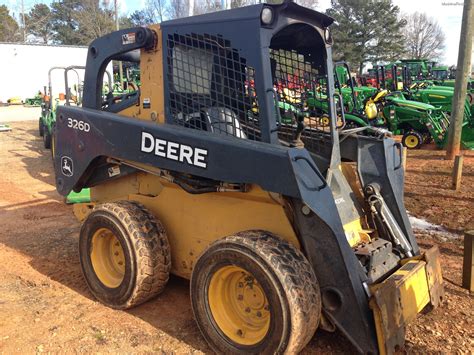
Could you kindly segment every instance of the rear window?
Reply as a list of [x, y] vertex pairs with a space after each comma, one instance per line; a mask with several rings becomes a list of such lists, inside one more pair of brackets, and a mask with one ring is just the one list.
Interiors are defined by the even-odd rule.
[[211, 90], [211, 83], [213, 60], [213, 55], [214, 54], [197, 49], [188, 48], [178, 45], [173, 48], [173, 86], [175, 91], [182, 93], [209, 95]]

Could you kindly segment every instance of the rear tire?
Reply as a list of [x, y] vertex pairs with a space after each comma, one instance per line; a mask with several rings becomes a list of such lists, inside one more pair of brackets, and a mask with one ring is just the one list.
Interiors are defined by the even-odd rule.
[[50, 133], [48, 128], [46, 127], [45, 126], [43, 137], [44, 148], [46, 149], [50, 149], [51, 147], [51, 133]]
[[126, 309], [145, 302], [163, 291], [168, 280], [171, 266], [170, 248], [166, 234], [161, 223], [139, 203], [128, 201], [122, 201], [113, 203], [107, 203], [96, 206], [83, 223], [80, 234], [79, 249], [82, 270], [86, 281], [93, 295], [100, 301], [108, 306], [118, 309]]
[[51, 150], [51, 154], [52, 158], [53, 166], [55, 166], [55, 162], [56, 146], [56, 126], [54, 123], [51, 130], [52, 131], [51, 136], [51, 145], [50, 143]]
[[412, 130], [405, 133], [402, 138], [402, 144], [408, 149], [416, 149], [420, 148], [424, 140], [422, 136], [419, 132]]
[[44, 125], [42, 119], [42, 117], [40, 117], [39, 120], [39, 136], [42, 137], [44, 136]]
[[196, 262], [191, 278], [191, 302], [196, 321], [205, 339], [217, 353], [241, 354], [256, 353], [299, 353], [311, 339], [317, 329], [321, 314], [321, 304], [319, 286], [312, 267], [301, 252], [286, 242], [267, 232], [259, 231], [248, 231], [224, 238], [211, 244]]

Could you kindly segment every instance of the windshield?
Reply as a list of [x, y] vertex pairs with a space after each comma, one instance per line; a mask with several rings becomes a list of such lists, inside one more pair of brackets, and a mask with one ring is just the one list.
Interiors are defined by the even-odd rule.
[[448, 74], [447, 70], [434, 70], [433, 73], [433, 78], [436, 79], [441, 80], [446, 79], [448, 78]]

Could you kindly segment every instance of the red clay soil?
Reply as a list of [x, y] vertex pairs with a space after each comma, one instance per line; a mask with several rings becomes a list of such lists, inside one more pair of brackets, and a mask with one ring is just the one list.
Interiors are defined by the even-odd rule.
[[[206, 353], [210, 352], [193, 319], [189, 298], [189, 285], [187, 281], [173, 276], [165, 292], [155, 299], [128, 311], [117, 311], [106, 307], [96, 301], [89, 292], [81, 274], [78, 256], [78, 241], [79, 225], [73, 215], [71, 207], [64, 204], [54, 187], [50, 152], [43, 149], [36, 122], [20, 122], [12, 124], [12, 131], [0, 135], [0, 353], [64, 352], [181, 353]], [[426, 233], [418, 235], [422, 249], [437, 244], [441, 251], [445, 279], [446, 301], [443, 306], [428, 314], [422, 315], [407, 328], [406, 351], [415, 353], [440, 352], [455, 353], [474, 353], [473, 296], [461, 288], [462, 246], [460, 237], [449, 238]], [[443, 153], [435, 150], [420, 150], [409, 153], [406, 190], [406, 205], [412, 214], [455, 231], [461, 231], [472, 223], [474, 154], [468, 154], [465, 160], [463, 186], [459, 192], [449, 191], [451, 163], [443, 160]], [[355, 349], [338, 333], [331, 334], [319, 330], [303, 353], [353, 353]]]

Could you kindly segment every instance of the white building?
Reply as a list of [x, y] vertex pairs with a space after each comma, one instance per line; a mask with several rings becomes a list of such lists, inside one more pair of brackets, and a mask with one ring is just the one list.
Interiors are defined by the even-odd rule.
[[[85, 66], [87, 54], [87, 47], [81, 46], [48, 45], [36, 44], [6, 43], [0, 43], [0, 102], [7, 102], [8, 98], [19, 97], [23, 100], [29, 97], [34, 97], [38, 91], [44, 92], [44, 86], [48, 86], [48, 72], [50, 68], [54, 66], [67, 67], [73, 65]], [[54, 96], [65, 92], [64, 81], [64, 71], [56, 71], [52, 73], [53, 93]], [[71, 81], [70, 88], [78, 81], [76, 74], [70, 73], [68, 80]], [[83, 71], [79, 72], [81, 76], [80, 80], [83, 80]]]

